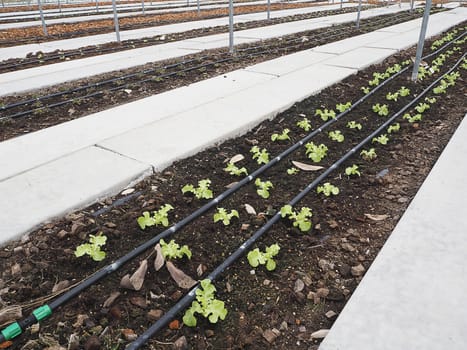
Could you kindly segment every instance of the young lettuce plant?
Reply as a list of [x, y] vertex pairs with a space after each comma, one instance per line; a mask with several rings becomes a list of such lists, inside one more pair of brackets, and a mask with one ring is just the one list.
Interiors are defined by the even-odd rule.
[[364, 160], [368, 160], [367, 161], [375, 159], [377, 156], [376, 152], [374, 148], [370, 148], [369, 150], [362, 150], [360, 153], [360, 154]]
[[310, 122], [308, 118], [304, 117], [302, 120], [298, 121], [296, 125], [305, 131], [307, 131], [311, 130], [311, 126]]
[[393, 101], [397, 101], [398, 97], [399, 97], [399, 93], [397, 92], [394, 93], [388, 92], [386, 96], [386, 99], [390, 101], [393, 100]]
[[239, 214], [237, 210], [234, 209], [229, 212], [231, 213], [227, 213], [226, 209], [222, 208], [217, 208], [217, 212], [213, 214], [215, 215], [213, 217], [214, 222], [222, 221], [222, 222], [225, 226], [229, 225], [232, 218], [235, 217], [239, 218]]
[[321, 144], [318, 146], [313, 143], [314, 142], [310, 142], [305, 145], [306, 149], [306, 154], [313, 162], [317, 163], [319, 162], [326, 156], [328, 148], [323, 144]]
[[89, 235], [89, 243], [87, 243], [77, 246], [74, 253], [76, 257], [80, 257], [84, 255], [88, 255], [95, 261], [101, 261], [105, 258], [106, 254], [105, 252], [101, 250], [101, 247], [105, 245], [108, 238], [100, 232], [97, 236], [93, 235]]
[[360, 88], [364, 94], [368, 94], [370, 92], [370, 88], [368, 87], [362, 87]]
[[259, 250], [259, 248], [256, 248], [248, 253], [247, 256], [248, 261], [251, 266], [256, 268], [260, 265], [266, 265], [266, 269], [269, 271], [273, 271], [276, 267], [276, 261], [272, 258], [279, 253], [280, 249], [279, 244], [273, 244], [266, 248], [264, 253]]
[[409, 95], [410, 93], [410, 89], [409, 89], [404, 86], [403, 86], [398, 90], [398, 94], [402, 97], [405, 97]]
[[294, 175], [298, 173], [299, 173], [299, 169], [294, 167], [290, 167], [292, 168], [287, 169], [287, 174], [290, 175]]
[[328, 134], [328, 135], [331, 140], [339, 142], [339, 143], [344, 141], [344, 136], [339, 129], [334, 131], [330, 131]]
[[317, 192], [318, 194], [322, 193], [326, 196], [329, 197], [332, 193], [332, 195], [336, 195], [340, 192], [338, 187], [335, 186], [328, 182], [327, 182], [322, 185], [317, 187]]
[[418, 113], [422, 113], [429, 109], [430, 107], [430, 105], [426, 103], [419, 103], [415, 108], [415, 109]]
[[347, 127], [351, 129], [355, 129], [360, 130], [362, 129], [362, 125], [359, 123], [354, 121], [350, 121], [347, 123]]
[[213, 194], [212, 190], [209, 189], [210, 183], [211, 185], [211, 180], [207, 179], [203, 179], [203, 180], [198, 181], [198, 187], [196, 188], [191, 184], [189, 184], [185, 185], [182, 189], [182, 193], [184, 194], [188, 192], [190, 192], [194, 194], [197, 199], [208, 199], [213, 198]]
[[389, 126], [387, 130], [388, 133], [390, 134], [394, 132], [396, 132], [400, 130], [400, 125], [399, 123], [395, 123], [395, 124]]
[[383, 134], [377, 137], [374, 137], [372, 140], [372, 142], [377, 142], [383, 145], [386, 145], [388, 143], [389, 139], [386, 134]]
[[412, 124], [418, 121], [421, 121], [422, 119], [422, 114], [419, 113], [412, 116], [408, 113], [406, 113], [403, 115], [403, 119], [405, 119], [410, 123]]
[[279, 134], [275, 133], [271, 135], [271, 141], [281, 141], [290, 140], [289, 133], [290, 131], [287, 127], [286, 130], [285, 128], [281, 134]]
[[250, 150], [251, 154], [252, 152], [253, 154], [252, 158], [256, 160], [258, 164], [267, 164], [269, 161], [269, 154], [265, 148], [264, 147], [261, 151], [260, 148], [257, 146], [253, 146]]
[[361, 174], [359, 170], [358, 169], [358, 165], [354, 164], [352, 166], [348, 167], [345, 169], [345, 173], [347, 176], [356, 175], [361, 176]]
[[174, 209], [173, 205], [168, 204], [164, 204], [158, 211], [154, 211], [152, 217], [149, 212], [145, 211], [142, 216], [138, 217], [137, 222], [141, 229], [143, 230], [147, 227], [161, 225], [165, 227], [169, 226], [168, 213], [169, 211]]
[[281, 208], [280, 213], [283, 218], [287, 216], [289, 220], [293, 221], [293, 227], [299, 227], [300, 231], [305, 232], [309, 231], [312, 225], [311, 221], [308, 219], [312, 217], [312, 212], [310, 208], [306, 207], [302, 207], [298, 213], [293, 210], [292, 206], [287, 204]]
[[335, 118], [336, 116], [336, 114], [334, 110], [330, 110], [326, 109], [322, 110], [320, 109], [316, 109], [315, 114], [316, 116], [320, 116], [323, 121], [328, 121], [329, 118]]
[[336, 104], [336, 109], [341, 113], [345, 111], [351, 107], [352, 105], [352, 103], [350, 102], [346, 102], [348, 103], [342, 104], [343, 103]]
[[262, 182], [260, 178], [258, 178], [255, 180], [255, 184], [257, 187], [257, 192], [261, 197], [265, 199], [269, 198], [270, 194], [269, 191], [272, 187], [273, 189], [273, 184], [269, 181]]
[[200, 287], [196, 291], [196, 300], [193, 301], [191, 307], [187, 309], [183, 317], [183, 323], [189, 327], [195, 327], [197, 324], [196, 313], [208, 319], [210, 323], [217, 323], [219, 319], [224, 320], [228, 312], [223, 301], [216, 299], [215, 295], [216, 289], [209, 279], [205, 279], [200, 282]]
[[229, 173], [231, 175], [240, 176], [243, 174], [248, 175], [247, 169], [245, 167], [239, 168], [233, 163], [231, 163], [229, 162], [224, 170], [225, 171]]
[[182, 247], [177, 243], [173, 240], [172, 240], [168, 243], [166, 243], [162, 238], [159, 243], [160, 243], [161, 250], [162, 256], [166, 259], [170, 259], [170, 260], [183, 258], [185, 256], [189, 259], [191, 259], [192, 253], [188, 246], [187, 245], [183, 245]]
[[385, 104], [381, 105], [378, 103], [372, 106], [372, 110], [380, 116], [386, 116], [389, 114], [388, 105]]

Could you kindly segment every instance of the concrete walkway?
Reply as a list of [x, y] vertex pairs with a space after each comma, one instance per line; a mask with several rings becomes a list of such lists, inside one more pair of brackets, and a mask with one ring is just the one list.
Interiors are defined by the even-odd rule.
[[[22, 45], [12, 47], [0, 48], [0, 60], [5, 60], [11, 58], [21, 58], [32, 52], [52, 52], [56, 50], [69, 50], [76, 49], [90, 45], [99, 45], [116, 41], [116, 35], [113, 31], [112, 33], [102, 34], [82, 37], [34, 44]], [[160, 35], [184, 32], [189, 30], [219, 26], [228, 26], [228, 17], [222, 17], [211, 19], [179, 23], [131, 30], [120, 31], [121, 41], [138, 39]], [[331, 10], [337, 10], [340, 5], [325, 5], [316, 7], [275, 11], [271, 11], [271, 18], [277, 18], [320, 11]], [[266, 12], [237, 15], [234, 16], [234, 23], [242, 23], [266, 19]], [[357, 6], [354, 4], [344, 4], [344, 7], [352, 7]]]
[[321, 345], [319, 350], [390, 350], [399, 349], [422, 350], [467, 350], [467, 308], [463, 303], [467, 289], [467, 245], [465, 220], [467, 216], [467, 184], [465, 177], [467, 170], [467, 118], [464, 119], [408, 208]]
[[[149, 62], [154, 62], [200, 52], [204, 50], [220, 48], [228, 46], [228, 33], [214, 35], [184, 40], [165, 44], [157, 45], [81, 59], [6, 73], [0, 75], [0, 96], [23, 92], [54, 85], [95, 75], [142, 65]], [[344, 23], [355, 20], [355, 13], [338, 15], [280, 24], [234, 32], [234, 41], [236, 45], [250, 43], [319, 28], [328, 27], [334, 24]], [[378, 15], [398, 12], [403, 10], [396, 5], [386, 8], [370, 9], [361, 13], [361, 18], [370, 18]], [[421, 19], [412, 22], [415, 29], [421, 23]], [[419, 35], [414, 31], [405, 31], [411, 35]], [[451, 11], [449, 16], [457, 16]]]
[[[174, 161], [191, 155], [215, 143], [244, 133], [262, 120], [272, 117], [299, 101], [339, 81], [361, 69], [378, 62], [417, 41], [418, 28], [411, 28], [410, 22], [374, 32], [269, 61], [157, 95], [0, 143], [0, 243], [22, 235], [46, 221], [91, 203], [110, 194], [117, 193], [127, 184], [143, 176], [162, 169]], [[467, 8], [459, 8], [451, 11], [432, 15], [429, 24], [428, 35], [435, 35], [467, 19]], [[405, 39], [397, 46], [388, 39], [394, 36]], [[407, 33], [413, 32], [413, 42], [409, 42]], [[391, 42], [388, 47], [380, 47], [382, 42]], [[191, 133], [194, 128], [198, 133]]]

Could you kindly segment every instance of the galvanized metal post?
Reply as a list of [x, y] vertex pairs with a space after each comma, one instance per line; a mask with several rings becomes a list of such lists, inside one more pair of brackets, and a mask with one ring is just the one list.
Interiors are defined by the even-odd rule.
[[229, 52], [232, 53], [234, 52], [234, 45], [233, 40], [234, 42], [233, 31], [233, 14], [234, 10], [233, 5], [233, 0], [229, 0]]
[[113, 13], [115, 30], [117, 39], [117, 42], [120, 42], [119, 24], [117, 11], [116, 4], [116, 0], [112, 0]]
[[144, 0], [142, 0], [142, 13], [144, 16], [145, 12], [145, 7]]
[[200, 15], [200, 0], [197, 0], [197, 13], [199, 17]]
[[4, 2], [4, 0], [2, 0], [2, 7], [5, 7]]
[[96, 0], [96, 12], [99, 12], [99, 7], [98, 0]]
[[46, 25], [43, 12], [41, 0], [38, 0], [38, 4], [40, 15], [41, 20], [42, 24], [43, 32], [45, 36], [48, 36], [47, 28]]
[[271, 6], [270, 0], [267, 0], [267, 20], [270, 20], [270, 4]]
[[61, 5], [61, 1], [59, 0], [58, 1], [59, 11], [61, 14], [62, 10]]
[[341, 0], [340, 5], [340, 9], [344, 8], [343, 7], [343, 0]]
[[410, 0], [410, 13], [412, 13], [414, 8], [414, 1], [416, 0]]
[[411, 80], [412, 78], [412, 82], [417, 80], [419, 66], [420, 64], [423, 48], [425, 39], [429, 16], [432, 2], [432, 0], [426, 0], [424, 13], [417, 47], [415, 60]]
[[356, 24], [356, 28], [359, 29], [360, 25], [360, 18], [361, 10], [362, 0], [359, 0], [358, 5], [357, 17]]

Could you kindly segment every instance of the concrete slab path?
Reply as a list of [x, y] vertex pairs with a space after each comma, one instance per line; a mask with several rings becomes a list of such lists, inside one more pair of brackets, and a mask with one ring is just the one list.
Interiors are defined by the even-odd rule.
[[[358, 61], [351, 64], [352, 68], [336, 66], [335, 60], [340, 55], [324, 52], [318, 48], [297, 53], [157, 95], [0, 143], [0, 235], [0, 243], [13, 239], [31, 230], [45, 221], [61, 215], [69, 208], [79, 208], [101, 197], [122, 189], [126, 183], [146, 174], [151, 170], [160, 170], [175, 160], [188, 156], [221, 140], [242, 134], [261, 121], [274, 116], [294, 103], [311, 95], [354, 73], [359, 69], [382, 60], [381, 49], [375, 49], [378, 54], [359, 57]], [[435, 25], [440, 32], [467, 18], [467, 8], [452, 10], [464, 15], [459, 17], [444, 13], [433, 15], [429, 25]], [[358, 37], [353, 48], [349, 43], [353, 38], [340, 41], [348, 50], [344, 54], [357, 50], [368, 49]], [[385, 49], [386, 56], [395, 53], [396, 49]], [[202, 138], [190, 132], [195, 126]], [[12, 192], [23, 188], [28, 190]], [[267, 99], [270, 103], [262, 103]], [[126, 170], [118, 170], [120, 166]]]
[[465, 350], [467, 346], [467, 308], [462, 304], [467, 288], [467, 267], [466, 263], [467, 245], [465, 223], [467, 212], [467, 183], [464, 178], [467, 171], [467, 119], [465, 117], [401, 219], [334, 324], [318, 350], [389, 350], [400, 349], [423, 350]]

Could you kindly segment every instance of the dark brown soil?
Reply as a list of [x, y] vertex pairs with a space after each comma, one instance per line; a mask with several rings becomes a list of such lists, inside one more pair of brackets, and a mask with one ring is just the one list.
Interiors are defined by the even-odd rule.
[[[423, 120], [415, 126], [400, 119], [401, 131], [389, 135], [391, 141], [385, 146], [372, 143], [378, 155], [374, 161], [365, 161], [357, 154], [325, 180], [339, 187], [339, 195], [327, 198], [313, 191], [303, 198], [296, 209], [306, 206], [313, 210], [313, 229], [307, 233], [301, 233], [284, 220], [273, 226], [254, 246], [263, 250], [274, 242], [280, 245], [276, 271], [268, 272], [263, 266], [253, 270], [244, 257], [226, 270], [216, 282], [218, 300], [223, 300], [228, 311], [226, 319], [214, 325], [202, 319], [195, 328], [172, 324], [148, 342], [147, 349], [173, 349], [175, 341], [185, 335], [188, 349], [316, 349], [320, 340], [310, 337], [313, 332], [330, 327], [336, 318], [327, 312], [340, 312], [403, 213], [466, 112], [466, 70], [460, 69], [461, 75], [456, 84], [423, 114]], [[24, 316], [49, 298], [55, 285], [66, 280], [72, 285], [164, 230], [159, 227], [140, 229], [135, 220], [145, 211], [154, 211], [167, 202], [176, 208], [168, 214], [171, 223], [177, 222], [207, 202], [182, 194], [180, 190], [186, 184], [209, 178], [216, 196], [237, 179], [223, 171], [227, 160], [239, 153], [246, 157], [237, 164], [253, 172], [258, 166], [251, 158], [249, 150], [255, 143], [275, 156], [306, 134], [295, 125], [305, 114], [315, 128], [323, 122], [313, 114], [316, 109], [356, 100], [362, 96], [360, 86], [366, 86], [373, 73], [411, 57], [415, 51], [411, 49], [366, 70], [296, 105], [272, 120], [263, 123], [244, 136], [223, 143], [175, 164], [135, 186], [135, 196], [122, 203], [116, 202], [125, 196], [117, 196], [43, 226], [21, 241], [11, 243], [0, 250], [0, 298], [4, 305], [21, 305]], [[164, 268], [156, 273], [153, 267], [153, 253], [148, 252], [58, 309], [33, 332], [29, 330], [15, 340], [12, 349], [67, 349], [71, 335], [78, 337], [79, 349], [123, 349], [133, 331], [139, 335], [150, 326], [159, 311], [166, 312], [185, 291], [177, 287]], [[194, 256], [174, 263], [195, 279], [203, 278], [266, 222], [278, 210], [321, 173], [302, 171], [295, 175], [286, 175], [292, 160], [311, 163], [302, 148], [260, 176], [262, 180], [269, 180], [275, 185], [268, 199], [259, 198], [252, 183], [218, 205], [227, 209], [237, 209], [241, 215], [228, 226], [212, 223], [212, 211], [186, 226], [173, 237], [180, 244], [188, 244]], [[396, 79], [345, 118], [335, 123], [329, 130], [341, 130], [346, 137], [343, 143], [332, 142], [325, 131], [312, 141], [329, 146], [328, 155], [319, 165], [328, 167], [385, 120], [371, 111], [374, 103], [387, 103], [392, 113], [410, 101], [410, 96], [391, 103], [384, 97], [404, 85], [417, 95], [431, 78], [416, 84], [409, 81], [407, 74]], [[86, 257], [75, 258], [73, 250], [99, 231], [108, 237], [105, 261], [97, 263]], [[120, 279], [126, 274], [134, 272], [142, 259], [149, 259], [149, 268], [141, 291], [132, 291], [119, 288]], [[271, 142], [271, 134], [280, 132], [289, 127], [291, 141]], [[344, 168], [357, 163], [362, 176], [346, 176]], [[349, 120], [361, 121], [362, 131], [349, 130], [346, 125]], [[122, 294], [110, 305], [102, 307], [110, 294], [117, 291]], [[445, 63], [443, 71], [447, 70], [460, 55], [456, 52]], [[250, 204], [258, 214], [246, 214], [244, 204]], [[280, 330], [276, 339], [269, 337], [273, 329]]]

